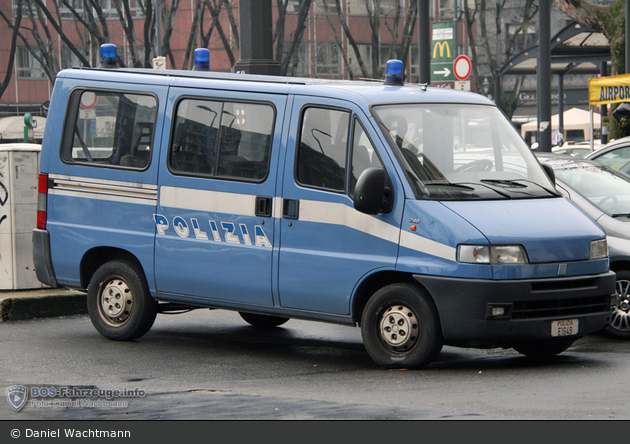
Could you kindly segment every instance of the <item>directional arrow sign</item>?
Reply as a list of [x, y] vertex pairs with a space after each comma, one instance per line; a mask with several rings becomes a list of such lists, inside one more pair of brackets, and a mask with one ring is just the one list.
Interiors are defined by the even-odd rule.
[[441, 70], [437, 71], [433, 71], [433, 74], [438, 75], [442, 75], [446, 78], [447, 77], [451, 74], [451, 71], [446, 67], [445, 67]]
[[453, 38], [454, 24], [451, 20], [446, 22], [434, 22], [433, 25], [431, 48], [431, 81], [454, 81], [455, 78], [452, 71], [453, 67], [454, 51], [454, 42]]

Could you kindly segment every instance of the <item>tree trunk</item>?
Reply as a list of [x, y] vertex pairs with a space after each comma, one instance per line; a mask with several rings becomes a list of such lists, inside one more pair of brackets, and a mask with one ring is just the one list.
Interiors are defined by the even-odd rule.
[[11, 79], [13, 72], [13, 67], [17, 45], [17, 41], [20, 25], [21, 25], [22, 11], [20, 7], [16, 9], [16, 13], [13, 24], [1, 10], [0, 14], [12, 30], [11, 47], [9, 57], [7, 63], [7, 70], [4, 78], [0, 84], [0, 98], [1, 98]]
[[[586, 1], [578, 0], [556, 0], [556, 4], [560, 10], [579, 23], [591, 27], [592, 29], [605, 35], [609, 41], [611, 56], [611, 76], [625, 74], [625, 0], [616, 0], [613, 4], [606, 6], [595, 5]], [[613, 139], [621, 136], [621, 129], [615, 119], [610, 119], [609, 132], [609, 137]], [[611, 107], [614, 111], [619, 104], [612, 104]]]

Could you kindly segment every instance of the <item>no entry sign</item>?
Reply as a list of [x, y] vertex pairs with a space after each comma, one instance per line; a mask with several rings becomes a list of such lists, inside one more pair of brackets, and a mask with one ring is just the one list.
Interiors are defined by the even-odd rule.
[[454, 74], [458, 80], [466, 80], [469, 76], [471, 72], [472, 66], [470, 59], [465, 55], [459, 55], [455, 60], [453, 64]]

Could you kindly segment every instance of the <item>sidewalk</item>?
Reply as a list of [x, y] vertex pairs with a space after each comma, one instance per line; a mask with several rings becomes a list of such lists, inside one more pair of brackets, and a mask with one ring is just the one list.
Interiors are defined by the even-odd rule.
[[46, 289], [22, 290], [4, 290], [0, 291], [0, 322], [69, 315], [83, 314], [87, 313], [86, 298], [86, 294], [75, 290], [44, 288]]

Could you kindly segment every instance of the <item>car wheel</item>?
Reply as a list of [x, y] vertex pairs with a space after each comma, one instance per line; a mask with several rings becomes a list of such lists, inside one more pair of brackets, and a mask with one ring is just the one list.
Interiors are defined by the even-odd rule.
[[361, 326], [363, 341], [368, 353], [375, 362], [384, 368], [421, 368], [431, 363], [440, 352], [443, 345], [443, 340], [438, 312], [431, 298], [426, 291], [414, 285], [408, 284], [391, 284], [377, 291], [369, 300], [364, 309], [361, 321]]
[[540, 359], [549, 359], [565, 351], [574, 343], [576, 339], [568, 339], [564, 340], [554, 340], [536, 341], [514, 344], [513, 347], [516, 351], [531, 358]]
[[616, 281], [616, 292], [617, 302], [613, 310], [611, 323], [605, 328], [605, 332], [610, 336], [623, 339], [630, 339], [630, 270], [620, 270], [616, 272], [617, 276]]
[[290, 319], [285, 317], [262, 315], [254, 314], [243, 312], [239, 312], [240, 315], [246, 322], [255, 327], [266, 328], [276, 327], [285, 323]]
[[130, 262], [117, 260], [106, 263], [97, 269], [92, 278], [88, 287], [87, 300], [87, 307], [90, 318], [96, 330], [108, 339], [119, 340], [132, 340], [140, 337], [149, 331], [155, 320], [157, 313], [157, 303], [150, 294], [144, 274], [140, 267]]

